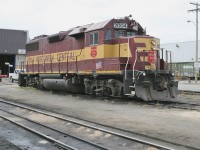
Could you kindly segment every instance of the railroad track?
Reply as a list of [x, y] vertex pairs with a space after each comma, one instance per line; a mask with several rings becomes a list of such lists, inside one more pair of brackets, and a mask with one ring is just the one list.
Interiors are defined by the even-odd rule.
[[191, 110], [200, 111], [200, 104], [196, 103], [192, 103], [188, 102], [190, 103], [178, 101], [150, 101], [152, 102], [147, 102], [148, 105], [153, 105], [165, 108], [173, 108], [180, 109]]
[[[74, 118], [70, 118], [65, 116], [36, 109], [19, 104], [2, 100], [0, 100], [0, 117], [9, 121], [43, 138], [47, 140], [56, 144], [64, 149], [85, 149], [89, 150], [102, 149], [115, 149], [113, 150], [121, 149], [125, 150], [126, 149], [147, 149], [151, 148], [158, 149], [170, 150], [177, 149], [192, 149], [194, 148], [185, 147], [182, 145], [161, 141], [155, 139], [151, 139], [148, 137], [136, 136], [131, 133], [130, 132], [107, 126], [103, 126], [99, 127], [101, 125], [79, 120]], [[43, 118], [41, 119], [35, 119], [37, 118]], [[24, 122], [22, 124], [18, 122]], [[68, 141], [73, 141], [72, 143]]]
[[[41, 137], [46, 140], [51, 142], [55, 145], [59, 147], [59, 149], [74, 150], [78, 150], [80, 146], [84, 146], [85, 148], [89, 150], [98, 149], [106, 150], [108, 149], [100, 145], [96, 144], [92, 142], [87, 141], [83, 139], [70, 135], [58, 130], [58, 129], [50, 127], [46, 125], [21, 116], [7, 110], [0, 108], [0, 117], [12, 123]], [[79, 144], [78, 148], [71, 146], [70, 145], [65, 143], [61, 140], [57, 140], [57, 139], [61, 139], [65, 137], [71, 137], [70, 138], [70, 139], [68, 138], [68, 141], [73, 141], [74, 145]], [[51, 138], [51, 135], [56, 135], [56, 134], [60, 134], [58, 135], [53, 137], [53, 136]], [[18, 122], [26, 122], [22, 124]], [[35, 130], [39, 128], [41, 129], [39, 130]], [[44, 134], [44, 132], [41, 132], [45, 130], [46, 130]], [[16, 120], [21, 120], [19, 121], [14, 121]], [[11, 118], [15, 118], [16, 119], [11, 119]], [[21, 106], [20, 108], [22, 108]], [[25, 109], [27, 109], [26, 107]], [[40, 114], [42, 114], [41, 112]], [[34, 125], [34, 129], [33, 127]], [[52, 133], [53, 132], [55, 133]]]
[[[75, 148], [71, 147], [71, 146], [64, 143], [60, 141], [55, 139], [56, 138], [52, 138], [47, 135], [43, 134], [43, 133], [33, 129], [29, 127], [19, 123], [16, 121], [12, 121], [14, 120], [10, 119], [11, 115], [7, 116], [8, 115], [0, 115], [0, 117], [14, 124], [27, 130], [47, 140], [54, 143], [55, 144], [56, 144], [64, 149], [69, 150], [78, 150]], [[4, 111], [0, 110], [0, 113], [5, 112], [7, 111]], [[6, 112], [9, 114], [12, 114], [10, 113]], [[16, 114], [15, 116], [17, 116]]]
[[200, 111], [200, 104], [196, 103], [187, 103], [178, 101], [174, 101], [170, 106], [169, 104], [169, 107], [182, 109], [193, 110]]
[[[165, 108], [175, 108], [180, 109], [191, 110], [200, 111], [200, 103], [185, 102], [179, 101], [161, 101], [157, 100], [151, 101], [143, 101], [139, 99], [136, 98], [134, 99], [129, 98], [121, 100], [122, 99], [114, 98], [109, 98], [101, 97], [103, 98], [98, 98], [99, 100], [103, 100], [105, 99], [110, 101], [114, 101], [118, 103], [126, 104], [131, 103], [135, 105], [149, 105], [154, 106], [158, 107], [157, 106]], [[195, 95], [200, 94], [200, 92], [192, 92], [194, 96]]]
[[[193, 110], [200, 111], [200, 102], [199, 104], [197, 103], [186, 102], [178, 101], [161, 101], [157, 100], [151, 101], [144, 101], [140, 99], [134, 98], [126, 98], [122, 99], [111, 97], [95, 97], [96, 100], [106, 100], [112, 102], [114, 102], [122, 104], [126, 104], [131, 103], [135, 105], [146, 105], [159, 106], [165, 108], [175, 108], [180, 109]], [[196, 95], [200, 95], [200, 92], [190, 91], [180, 91], [181, 94]], [[87, 99], [88, 100], [94, 100], [92, 99], [94, 98], [89, 95], [84, 95], [76, 94], [75, 96], [83, 97]]]
[[184, 90], [179, 90], [180, 95], [181, 94], [192, 95], [200, 95], [200, 92], [196, 91], [190, 91], [186, 90], [188, 91]]

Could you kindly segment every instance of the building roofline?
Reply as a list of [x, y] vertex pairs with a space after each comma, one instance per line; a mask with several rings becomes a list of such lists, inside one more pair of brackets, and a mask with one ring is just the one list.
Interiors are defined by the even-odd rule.
[[[192, 42], [196, 42], [196, 40], [192, 40], [194, 41], [187, 41], [177, 42], [173, 42], [169, 43], [171, 42], [166, 43], [162, 43], [161, 45], [170, 44], [176, 44], [181, 43]], [[200, 42], [200, 40], [197, 41]]]
[[20, 31], [25, 32], [29, 32], [29, 30], [25, 30], [13, 29], [6, 29], [0, 28], [0, 30], [5, 30], [9, 31], [7, 30], [14, 31]]

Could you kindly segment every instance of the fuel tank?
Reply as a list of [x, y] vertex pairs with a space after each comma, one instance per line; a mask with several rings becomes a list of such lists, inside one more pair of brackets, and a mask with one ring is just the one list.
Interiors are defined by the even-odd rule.
[[54, 91], [62, 91], [76, 93], [84, 93], [85, 88], [84, 85], [85, 84], [79, 84], [75, 83], [77, 84], [72, 83], [72, 79], [66, 79], [68, 80], [62, 79], [43, 79], [43, 85], [46, 89]]

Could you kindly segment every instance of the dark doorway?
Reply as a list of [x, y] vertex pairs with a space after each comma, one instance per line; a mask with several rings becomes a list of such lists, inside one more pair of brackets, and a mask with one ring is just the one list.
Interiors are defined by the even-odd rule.
[[1, 74], [7, 75], [8, 73], [8, 65], [5, 65], [5, 62], [7, 62], [12, 65], [14, 66], [12, 67], [10, 67], [10, 72], [14, 72], [15, 67], [14, 69], [15, 65], [15, 55], [8, 55], [0, 54], [0, 66]]

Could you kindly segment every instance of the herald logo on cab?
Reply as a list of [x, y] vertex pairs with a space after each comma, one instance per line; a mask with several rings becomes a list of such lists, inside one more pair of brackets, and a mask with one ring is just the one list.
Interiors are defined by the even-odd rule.
[[97, 47], [96, 46], [92, 46], [91, 48], [91, 52], [90, 53], [91, 57], [95, 58], [97, 55]]

